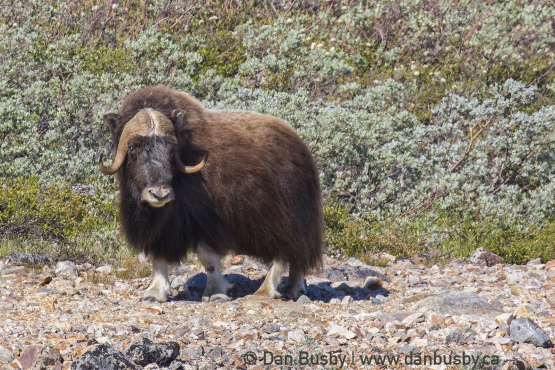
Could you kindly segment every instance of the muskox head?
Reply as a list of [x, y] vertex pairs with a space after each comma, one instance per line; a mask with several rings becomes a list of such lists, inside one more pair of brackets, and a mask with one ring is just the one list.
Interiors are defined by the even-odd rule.
[[[174, 199], [174, 191], [171, 185], [175, 170], [188, 174], [200, 171], [205, 165], [207, 158], [207, 153], [202, 161], [194, 166], [187, 166], [183, 164], [178, 154], [178, 144], [172, 121], [163, 114], [155, 110], [149, 108], [141, 110], [130, 120], [124, 125], [117, 147], [115, 158], [111, 168], [106, 168], [102, 163], [102, 157], [99, 163], [100, 170], [107, 175], [116, 174], [126, 161], [124, 180], [132, 189], [136, 199], [140, 199], [141, 203], [157, 208], [163, 207], [167, 203]], [[113, 132], [119, 125], [120, 115], [109, 114], [104, 117]], [[184, 111], [173, 111], [175, 116], [181, 115]]]

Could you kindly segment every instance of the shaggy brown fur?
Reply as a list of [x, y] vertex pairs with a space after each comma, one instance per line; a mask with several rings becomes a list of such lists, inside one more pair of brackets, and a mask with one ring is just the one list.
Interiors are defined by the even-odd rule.
[[[130, 153], [117, 175], [120, 188], [120, 221], [124, 233], [131, 247], [170, 262], [178, 261], [190, 250], [194, 250], [199, 242], [205, 243], [221, 255], [231, 252], [253, 256], [267, 263], [277, 260], [290, 264], [291, 268], [303, 273], [320, 266], [322, 259], [323, 220], [318, 174], [314, 161], [308, 149], [289, 124], [275, 117], [246, 111], [222, 110], [207, 110], [199, 102], [188, 95], [163, 86], [155, 86], [142, 89], [128, 96], [123, 103], [120, 116], [112, 114], [106, 116], [116, 147], [124, 126], [140, 109], [149, 108], [157, 110], [172, 120], [176, 133], [179, 157], [186, 165], [195, 165], [202, 159], [205, 151], [210, 152], [207, 164], [199, 173], [185, 174], [172, 170], [172, 141], [158, 137], [141, 137], [134, 139], [133, 145], [148, 149], [143, 159]], [[148, 207], [139, 201], [142, 189], [154, 183], [170, 185], [175, 193], [175, 200], [158, 209]], [[186, 111], [183, 115], [176, 114], [175, 109]], [[150, 163], [160, 163], [153, 169]]]

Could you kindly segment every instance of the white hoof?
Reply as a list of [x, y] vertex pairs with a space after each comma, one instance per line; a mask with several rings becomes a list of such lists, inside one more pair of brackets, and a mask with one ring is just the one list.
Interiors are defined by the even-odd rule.
[[253, 293], [253, 295], [261, 297], [268, 297], [274, 299], [281, 299], [282, 297], [282, 295], [278, 292], [276, 290], [268, 289], [260, 289]]
[[227, 296], [226, 294], [218, 293], [213, 295], [209, 297], [203, 297], [203, 302], [217, 302], [222, 303], [227, 302], [232, 300], [231, 297]]
[[166, 284], [156, 284], [157, 282], [156, 280], [148, 289], [144, 291], [143, 295], [142, 300], [154, 302], [159, 302], [161, 303], [166, 302], [171, 295], [171, 289], [170, 285], [164, 286]]
[[216, 298], [211, 298], [217, 296], [221, 297], [222, 296], [226, 296], [228, 290], [232, 285], [225, 280], [222, 276], [221, 279], [216, 279], [209, 281], [203, 293], [203, 297], [202, 298], [203, 302], [209, 302]]
[[274, 261], [269, 270], [263, 283], [260, 287], [254, 294], [256, 296], [268, 297], [274, 299], [281, 299], [281, 294], [277, 291], [281, 278], [282, 273], [284, 268], [282, 262], [278, 261]]
[[169, 265], [163, 260], [157, 259], [153, 259], [153, 279], [151, 284], [147, 290], [143, 294], [143, 300], [149, 301], [166, 302], [172, 293], [167, 270]]
[[147, 301], [154, 302], [158, 302], [162, 303], [167, 302], [168, 298], [171, 297], [169, 293], [162, 292], [148, 289], [148, 290], [144, 292], [142, 299], [142, 300]]

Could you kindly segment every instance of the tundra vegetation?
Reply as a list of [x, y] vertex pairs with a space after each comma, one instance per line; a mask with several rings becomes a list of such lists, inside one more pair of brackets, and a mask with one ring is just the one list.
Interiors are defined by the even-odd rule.
[[130, 253], [117, 231], [116, 208], [117, 188], [114, 180], [101, 174], [97, 166], [98, 156], [111, 157], [111, 143], [101, 115], [117, 110], [125, 96], [143, 86], [162, 83], [190, 93], [211, 108], [238, 108], [274, 115], [290, 122], [312, 151], [318, 163], [325, 202], [326, 250], [331, 254], [370, 259], [382, 250], [401, 257], [423, 252], [452, 258], [469, 256], [477, 247], [484, 247], [512, 263], [522, 263], [537, 257], [547, 260], [555, 258], [555, 53], [555, 4], [547, 0], [426, 2], [421, 0], [347, 1], [228, 0], [224, 1], [118, 0], [95, 1], [5, 0], [0, 9], [0, 256], [13, 251], [50, 253], [59, 257], [96, 261], [125, 258]]

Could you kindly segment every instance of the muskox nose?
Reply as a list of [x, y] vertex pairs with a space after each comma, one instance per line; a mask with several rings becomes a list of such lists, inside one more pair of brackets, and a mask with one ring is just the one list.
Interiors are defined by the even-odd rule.
[[173, 191], [171, 187], [163, 186], [158, 186], [154, 187], [149, 187], [144, 190], [142, 194], [142, 201], [146, 202], [155, 207], [161, 207], [166, 203], [172, 201], [174, 197]]
[[170, 194], [171, 190], [171, 189], [159, 187], [157, 188], [149, 188], [148, 191], [151, 196], [155, 199], [159, 201], [163, 200]]

